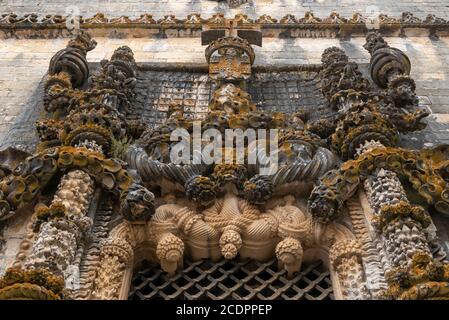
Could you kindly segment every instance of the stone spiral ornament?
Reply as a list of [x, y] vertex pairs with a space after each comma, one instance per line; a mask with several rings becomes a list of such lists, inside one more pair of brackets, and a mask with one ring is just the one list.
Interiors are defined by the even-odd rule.
[[96, 42], [90, 38], [89, 34], [81, 30], [77, 37], [68, 44], [67, 48], [61, 50], [52, 57], [49, 68], [49, 74], [53, 75], [61, 72], [65, 72], [71, 75], [71, 81], [74, 88], [79, 88], [86, 82], [89, 76], [89, 69], [87, 64], [86, 55], [87, 52], [95, 48]]
[[374, 82], [382, 88], [388, 88], [389, 78], [393, 75], [397, 74], [410, 75], [411, 65], [409, 58], [399, 49], [390, 47], [378, 33], [370, 33], [367, 37], [367, 43], [363, 46], [371, 53], [370, 70], [371, 76]]

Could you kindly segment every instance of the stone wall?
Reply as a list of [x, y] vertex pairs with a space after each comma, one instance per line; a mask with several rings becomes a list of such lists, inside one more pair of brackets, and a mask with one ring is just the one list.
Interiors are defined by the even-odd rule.
[[102, 0], [95, 1], [85, 0], [77, 0], [68, 2], [64, 0], [51, 0], [47, 1], [39, 0], [1, 0], [0, 5], [4, 5], [0, 11], [5, 12], [30, 13], [32, 12], [50, 14], [66, 14], [69, 6], [75, 6], [80, 14], [87, 17], [99, 11], [112, 16], [128, 15], [134, 17], [143, 12], [151, 13], [156, 18], [160, 18], [171, 13], [182, 18], [191, 13], [199, 13], [204, 16], [209, 16], [218, 12], [225, 13], [230, 16], [240, 12], [244, 13], [253, 18], [265, 14], [269, 14], [276, 18], [280, 18], [287, 14], [292, 14], [303, 17], [305, 11], [312, 10], [318, 16], [328, 16], [331, 11], [336, 10], [345, 16], [350, 16], [356, 11], [369, 15], [377, 11], [388, 15], [399, 16], [404, 12], [409, 11], [422, 18], [429, 14], [434, 14], [444, 17], [449, 16], [449, 9], [448, 2], [444, 0], [407, 0], [403, 1], [391, 0], [281, 0], [250, 0], [236, 9], [229, 9], [226, 1], [208, 0]]
[[[18, 122], [20, 117], [30, 116], [29, 110], [24, 112], [26, 106], [34, 106], [42, 96], [38, 86], [47, 70], [50, 59], [58, 50], [65, 47], [67, 39], [21, 39], [0, 40], [0, 146], [4, 146], [1, 142], [13, 124]], [[449, 62], [449, 38], [441, 37], [437, 40], [432, 40], [427, 37], [409, 37], [407, 38], [385, 38], [391, 45], [400, 49], [407, 53], [412, 63], [412, 75], [417, 83], [417, 92], [421, 99], [422, 104], [428, 105], [433, 113], [432, 117], [437, 121], [431, 121], [427, 131], [435, 134], [427, 139], [429, 143], [436, 137], [439, 143], [449, 143], [449, 134], [447, 130], [449, 121], [449, 70], [446, 66]], [[341, 41], [337, 39], [308, 39], [304, 38], [288, 39], [266, 38], [261, 49], [256, 46], [256, 58], [255, 65], [280, 64], [311, 64], [320, 63], [321, 54], [328, 46], [338, 46], [343, 48], [352, 60], [361, 63], [369, 63], [369, 54], [363, 49], [364, 38], [353, 38], [349, 41]], [[121, 45], [127, 45], [131, 47], [138, 62], [165, 62], [169, 63], [180, 62], [205, 63], [204, 50], [199, 38], [139, 39], [122, 39], [96, 38], [98, 44], [95, 50], [88, 53], [88, 61], [97, 62], [110, 57], [114, 49]]]

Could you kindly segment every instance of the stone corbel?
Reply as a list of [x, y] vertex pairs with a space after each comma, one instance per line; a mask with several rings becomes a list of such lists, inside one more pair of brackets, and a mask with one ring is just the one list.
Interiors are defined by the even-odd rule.
[[224, 258], [229, 260], [235, 258], [238, 254], [243, 242], [237, 226], [233, 225], [228, 225], [230, 226], [225, 227], [219, 241], [221, 252]]

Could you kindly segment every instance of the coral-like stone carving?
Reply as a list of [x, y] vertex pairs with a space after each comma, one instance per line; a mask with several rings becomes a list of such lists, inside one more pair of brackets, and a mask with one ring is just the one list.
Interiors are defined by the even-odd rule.
[[[87, 174], [82, 171], [72, 171], [63, 177], [53, 200], [50, 209], [54, 209], [57, 205], [61, 208], [60, 215], [51, 215], [45, 219], [42, 215], [45, 211], [38, 215], [38, 219], [44, 219], [48, 221], [40, 222], [38, 234], [35, 241], [32, 246], [31, 253], [23, 266], [31, 269], [38, 268], [49, 270], [56, 274], [63, 275], [65, 279], [69, 278], [74, 272], [76, 273], [77, 266], [73, 264], [77, 249], [83, 236], [86, 232], [92, 223], [91, 219], [85, 216], [93, 193], [93, 181]], [[70, 288], [70, 284], [66, 282], [66, 286]]]
[[449, 278], [449, 264], [436, 261], [425, 252], [418, 252], [411, 257], [410, 267], [400, 267], [390, 271], [387, 275], [387, 279], [390, 285], [388, 293], [394, 298], [402, 300], [444, 299], [446, 300], [449, 296], [448, 284]]
[[220, 77], [228, 81], [241, 80], [247, 80], [251, 74], [251, 65], [253, 64], [255, 57], [254, 51], [247, 41], [241, 38], [229, 37], [221, 38], [211, 43], [206, 50], [206, 59], [209, 64], [209, 73], [212, 79], [216, 80]]
[[88, 72], [88, 67], [86, 57], [87, 52], [92, 50], [96, 47], [96, 42], [90, 38], [89, 34], [81, 31], [76, 38], [70, 41], [69, 42], [66, 48], [61, 50], [51, 59], [49, 69], [49, 74], [52, 75], [62, 72], [70, 73], [70, 79], [72, 83], [73, 87], [80, 87], [87, 79], [89, 75]]
[[64, 295], [64, 281], [61, 277], [55, 276], [47, 270], [41, 269], [33, 269], [28, 271], [12, 268], [7, 270], [5, 275], [0, 281], [0, 300], [60, 300]]
[[[329, 101], [342, 115], [332, 137], [333, 148], [345, 159], [353, 157], [357, 159], [345, 162], [339, 169], [328, 172], [314, 189], [309, 200], [310, 210], [320, 221], [329, 222], [341, 216], [344, 202], [353, 195], [361, 180], [365, 181], [365, 189], [374, 215], [369, 223], [380, 235], [377, 242], [381, 245], [381, 251], [387, 253], [381, 258], [386, 260], [382, 267], [389, 287], [383, 295], [401, 299], [446, 296], [446, 291], [438, 289], [446, 285], [444, 277], [433, 277], [421, 278], [411, 285], [400, 282], [395, 277], [402, 273], [404, 277], [413, 277], [413, 257], [419, 256], [429, 264], [434, 264], [425, 228], [431, 224], [431, 219], [422, 207], [410, 205], [398, 176], [408, 179], [421, 196], [441, 212], [448, 212], [445, 197], [447, 185], [445, 178], [435, 169], [446, 165], [446, 157], [444, 151], [439, 148], [432, 152], [439, 153], [440, 157], [428, 156], [432, 151], [415, 152], [394, 147], [397, 134], [395, 130], [406, 131], [418, 130], [423, 127], [419, 121], [429, 113], [418, 109], [414, 82], [408, 75], [410, 71], [410, 62], [404, 53], [397, 49], [389, 47], [378, 33], [369, 33], [365, 47], [372, 55], [370, 70], [374, 82], [382, 88], [388, 88], [385, 92], [374, 92], [366, 83], [365, 79], [349, 65], [347, 58], [339, 49], [330, 49], [323, 54], [322, 89]], [[345, 262], [353, 267], [335, 267], [344, 286], [350, 287], [363, 282], [361, 268], [354, 259], [347, 258]], [[359, 280], [352, 285], [346, 282], [344, 274], [349, 270], [359, 275]], [[343, 290], [343, 294], [354, 295], [353, 298], [362, 298], [366, 291], [363, 287], [351, 291]], [[436, 279], [441, 282], [435, 285], [428, 281]], [[400, 109], [415, 110], [412, 113]], [[382, 295], [375, 291], [378, 298]], [[335, 66], [331, 70], [326, 67]], [[382, 280], [378, 284], [383, 287]]]
[[133, 183], [121, 196], [121, 210], [122, 214], [127, 220], [132, 221], [148, 221], [154, 213], [154, 195], [145, 188], [138, 184]]
[[[84, 248], [83, 242], [92, 223], [91, 218], [86, 217], [94, 192], [94, 180], [101, 189], [112, 191], [121, 198], [124, 217], [134, 220], [146, 220], [151, 216], [153, 208], [153, 195], [143, 187], [135, 183], [126, 170], [123, 162], [108, 157], [112, 152], [113, 140], [123, 138], [126, 134], [126, 124], [124, 117], [135, 80], [136, 65], [130, 47], [120, 47], [113, 54], [111, 60], [102, 62], [102, 73], [91, 78], [90, 90], [84, 91], [77, 89], [83, 85], [88, 76], [88, 68], [86, 60], [86, 52], [94, 48], [96, 43], [87, 33], [80, 32], [75, 39], [70, 41], [67, 48], [57, 53], [50, 63], [49, 77], [45, 85], [45, 106], [54, 118], [38, 122], [37, 127], [42, 142], [38, 147], [39, 152], [19, 164], [12, 174], [4, 178], [0, 183], [1, 187], [2, 219], [10, 218], [16, 210], [33, 201], [44, 187], [60, 173], [64, 173], [49, 208], [42, 204], [36, 208], [34, 227], [36, 235], [28, 257], [22, 264], [26, 270], [45, 270], [63, 278], [67, 290], [76, 290], [79, 285], [79, 260]], [[100, 14], [96, 19], [103, 18]], [[30, 286], [33, 282], [24, 284]], [[97, 23], [93, 20], [88, 23]]]
[[329, 257], [332, 265], [338, 274], [338, 278], [339, 278], [343, 296], [347, 299], [356, 300], [363, 300], [369, 298], [369, 293], [365, 286], [365, 276], [361, 258], [362, 253], [360, 244], [356, 241], [348, 240], [335, 243], [331, 248]]
[[390, 121], [401, 131], [411, 131], [423, 129], [425, 125], [419, 121], [430, 114], [427, 111], [419, 107], [419, 102], [415, 92], [416, 86], [414, 80], [409, 76], [411, 67], [408, 57], [401, 51], [395, 48], [391, 48], [378, 33], [373, 32], [368, 34], [366, 44], [363, 46], [371, 53], [370, 71], [374, 82], [386, 90], [383, 94], [386, 103], [380, 104], [380, 111], [385, 114]]
[[[214, 90], [207, 115], [199, 126], [197, 117], [187, 115], [177, 102], [170, 105], [167, 121], [150, 128], [127, 118], [138, 79], [138, 68], [132, 50], [126, 46], [119, 47], [109, 60], [102, 60], [99, 73], [90, 77], [86, 55], [97, 43], [83, 30], [52, 58], [44, 88], [43, 104], [50, 116], [35, 123], [40, 142], [34, 155], [0, 154], [3, 160], [0, 175], [0, 220], [9, 219], [38, 200], [15, 262], [0, 281], [0, 299], [24, 298], [29, 299], [125, 299], [133, 271], [144, 259], [158, 264], [172, 277], [182, 267], [185, 260], [253, 259], [262, 262], [277, 257], [279, 268], [291, 278], [300, 270], [302, 262], [318, 258], [328, 263], [336, 297], [343, 299], [431, 299], [448, 297], [449, 266], [434, 257], [432, 245], [436, 236], [432, 220], [423, 204], [427, 202], [441, 212], [449, 213], [449, 152], [443, 147], [414, 151], [396, 147], [399, 134], [422, 129], [425, 125], [420, 121], [429, 114], [418, 105], [415, 82], [410, 76], [411, 64], [405, 53], [388, 45], [378, 33], [369, 33], [365, 47], [371, 55], [370, 72], [373, 82], [368, 81], [341, 48], [327, 48], [322, 55], [322, 66], [315, 67], [330, 116], [311, 119], [302, 109], [290, 115], [270, 111], [252, 102], [246, 83], [252, 75], [255, 52], [251, 45], [261, 45], [262, 29], [302, 29], [321, 33], [363, 29], [366, 19], [358, 13], [348, 20], [334, 11], [324, 20], [307, 11], [302, 19], [287, 15], [278, 22], [266, 14], [254, 21], [243, 13], [230, 20], [218, 13], [208, 20], [192, 13], [184, 20], [168, 14], [157, 22], [147, 13], [134, 20], [125, 16], [110, 19], [100, 13], [81, 22], [87, 28], [124, 27], [158, 28], [162, 31], [187, 30], [192, 33], [203, 27], [202, 40]], [[214, 163], [196, 163], [198, 153], [192, 136], [210, 130], [223, 134], [226, 129], [247, 130], [276, 130], [276, 168], [267, 168], [260, 158], [255, 163], [237, 162], [237, 148], [224, 144], [226, 135], [218, 137], [219, 151]], [[39, 21], [35, 13], [23, 17], [5, 13], [0, 19], [0, 30], [64, 25], [65, 17], [50, 15]], [[405, 12], [401, 20], [380, 15], [380, 24], [392, 29], [425, 24], [435, 27], [446, 22], [431, 15], [423, 21]], [[170, 137], [175, 129], [181, 129], [189, 150], [193, 144], [194, 154], [173, 164], [170, 154], [179, 147]], [[423, 201], [418, 206], [407, 197], [405, 180]], [[257, 146], [247, 143], [242, 153], [247, 156]], [[272, 148], [270, 137], [258, 141]]]
[[378, 33], [370, 33], [367, 37], [367, 42], [364, 46], [365, 48], [372, 56], [370, 64], [370, 68], [371, 76], [375, 82], [375, 83], [384, 88], [386, 87], [391, 77], [398, 74], [404, 74], [409, 75], [411, 68], [410, 60], [403, 52], [396, 48], [391, 48]]
[[[378, 169], [386, 169], [392, 171], [408, 180], [412, 183], [412, 187], [430, 204], [434, 204], [436, 209], [442, 212], [448, 212], [448, 204], [445, 196], [447, 188], [447, 184], [434, 168], [438, 167], [438, 162], [434, 163], [426, 158], [426, 153], [420, 154], [419, 152], [406, 150], [398, 148], [375, 148], [368, 152], [363, 153], [358, 159], [348, 161], [338, 170], [334, 171], [330, 171], [322, 178], [320, 183], [313, 192], [310, 199], [311, 209], [313, 213], [319, 215], [323, 214], [323, 219], [334, 219], [342, 207], [343, 202], [349, 198], [361, 180], [367, 177]], [[417, 174], [417, 168], [423, 168], [423, 173]]]

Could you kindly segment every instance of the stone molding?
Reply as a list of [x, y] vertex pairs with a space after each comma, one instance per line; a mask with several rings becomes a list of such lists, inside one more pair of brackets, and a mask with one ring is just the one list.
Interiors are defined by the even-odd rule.
[[[80, 28], [89, 31], [92, 36], [100, 37], [121, 38], [134, 37], [141, 38], [191, 38], [201, 37], [201, 31], [206, 27], [221, 28], [228, 28], [232, 25], [240, 28], [249, 29], [256, 27], [260, 27], [263, 37], [282, 38], [337, 38], [364, 37], [374, 24], [359, 13], [355, 13], [351, 18], [342, 17], [336, 12], [332, 12], [328, 18], [316, 18], [312, 12], [306, 12], [302, 19], [289, 14], [278, 20], [265, 14], [256, 19], [250, 19], [246, 14], [238, 14], [233, 18], [226, 18], [223, 13], [218, 13], [208, 18], [203, 18], [198, 14], [190, 14], [184, 18], [178, 18], [173, 15], [166, 15], [160, 19], [154, 19], [152, 15], [147, 13], [142, 14], [137, 18], [131, 18], [127, 16], [109, 17], [102, 13], [98, 13], [89, 18], [57, 15], [50, 15], [40, 16], [35, 13], [20, 15], [13, 13], [5, 13], [0, 15], [0, 38], [64, 38], [73, 36], [75, 29], [70, 30], [66, 28], [79, 23]], [[404, 12], [402, 17], [390, 17], [381, 13], [375, 24], [382, 36], [445, 36], [449, 34], [449, 21], [431, 14], [424, 19], [420, 19], [409, 12]]]

